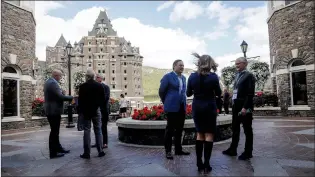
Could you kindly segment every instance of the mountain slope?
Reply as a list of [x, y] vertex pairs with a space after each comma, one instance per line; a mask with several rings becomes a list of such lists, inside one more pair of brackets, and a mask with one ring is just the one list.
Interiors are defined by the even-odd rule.
[[[144, 93], [145, 101], [152, 101], [159, 100], [158, 94], [158, 90], [160, 85], [160, 81], [163, 76], [167, 73], [173, 70], [171, 69], [161, 69], [147, 66], [143, 66], [142, 69], [142, 74]], [[183, 74], [187, 79], [192, 71], [194, 70], [186, 68], [188, 69], [185, 69]]]

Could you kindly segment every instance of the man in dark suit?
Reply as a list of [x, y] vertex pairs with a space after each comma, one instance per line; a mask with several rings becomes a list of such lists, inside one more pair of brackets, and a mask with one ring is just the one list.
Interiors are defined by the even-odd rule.
[[88, 69], [86, 75], [86, 82], [81, 85], [80, 86], [79, 90], [78, 107], [84, 118], [83, 122], [84, 128], [84, 153], [79, 157], [86, 159], [90, 159], [91, 141], [91, 122], [93, 122], [93, 125], [98, 153], [98, 156], [101, 157], [105, 156], [103, 149], [103, 140], [101, 128], [101, 112], [104, 111], [105, 105], [105, 101], [104, 96], [105, 98], [104, 90], [102, 85], [94, 80], [95, 74], [92, 69]]
[[161, 80], [159, 91], [159, 95], [164, 106], [164, 110], [167, 114], [167, 124], [165, 132], [165, 143], [166, 159], [174, 159], [171, 152], [172, 148], [172, 138], [174, 133], [175, 141], [175, 155], [188, 155], [191, 153], [183, 151], [181, 143], [182, 133], [185, 121], [186, 111], [186, 78], [182, 74], [184, 69], [184, 65], [182, 60], [175, 60], [173, 64], [173, 71], [165, 75]]
[[225, 114], [229, 114], [229, 107], [230, 101], [229, 103], [230, 97], [230, 95], [226, 88], [224, 90], [224, 94], [223, 98], [224, 108]]
[[253, 137], [252, 122], [253, 118], [252, 114], [253, 108], [253, 99], [255, 91], [255, 79], [252, 73], [246, 70], [246, 68], [248, 63], [245, 57], [241, 57], [235, 60], [235, 64], [238, 72], [235, 79], [233, 90], [232, 103], [233, 101], [232, 112], [232, 129], [233, 133], [232, 138], [232, 142], [230, 146], [227, 150], [223, 151], [223, 154], [231, 156], [237, 156], [237, 149], [239, 141], [240, 131], [240, 124], [243, 124], [243, 127], [246, 138], [245, 145], [245, 151], [239, 156], [239, 160], [246, 160], [252, 158], [253, 144]]
[[107, 127], [109, 116], [109, 105], [110, 93], [110, 89], [106, 84], [102, 82], [104, 80], [105, 82], [105, 77], [99, 74], [97, 74], [96, 77], [96, 81], [102, 85], [104, 89], [105, 97], [105, 107], [104, 112], [101, 112], [102, 116], [102, 125], [103, 143], [103, 148], [107, 148], [108, 146], [108, 132]]
[[52, 73], [52, 77], [45, 82], [44, 89], [44, 96], [45, 102], [44, 104], [45, 112], [49, 122], [51, 130], [49, 137], [49, 144], [50, 158], [56, 158], [64, 156], [65, 153], [69, 153], [70, 151], [63, 148], [60, 143], [59, 138], [61, 115], [63, 112], [63, 102], [66, 101], [70, 101], [74, 98], [71, 96], [65, 96], [64, 93], [59, 86], [58, 83], [60, 81], [62, 74], [62, 72], [58, 70], [54, 70]]

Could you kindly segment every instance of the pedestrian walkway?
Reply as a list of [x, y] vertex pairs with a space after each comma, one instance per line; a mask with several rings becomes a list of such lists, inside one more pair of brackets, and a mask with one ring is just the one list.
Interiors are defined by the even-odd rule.
[[[78, 132], [75, 128], [69, 129], [65, 128], [61, 128], [60, 140], [63, 146], [72, 151], [63, 158], [53, 159], [49, 159], [48, 146], [49, 127], [37, 128], [25, 131], [2, 131], [2, 176], [107, 176], [194, 176], [198, 175], [195, 163], [195, 153], [194, 148], [185, 148], [192, 153], [190, 156], [175, 156], [174, 160], [165, 160], [164, 149], [160, 148], [151, 148], [135, 147], [125, 146], [117, 141], [118, 133], [115, 123], [109, 123], [109, 148], [105, 150], [106, 156], [98, 159], [96, 149], [92, 149], [91, 160], [80, 159], [79, 155], [83, 152], [83, 132]], [[254, 135], [254, 157], [249, 161], [240, 161], [235, 157], [228, 157], [221, 154], [221, 151], [227, 148], [230, 142], [221, 143], [215, 144], [212, 155], [211, 162], [213, 169], [210, 176], [314, 176], [314, 119], [306, 118], [305, 119], [288, 117], [284, 118], [275, 117], [273, 118], [261, 118], [255, 119], [253, 123]], [[244, 146], [244, 136], [242, 132], [238, 151], [239, 155], [242, 151]]]

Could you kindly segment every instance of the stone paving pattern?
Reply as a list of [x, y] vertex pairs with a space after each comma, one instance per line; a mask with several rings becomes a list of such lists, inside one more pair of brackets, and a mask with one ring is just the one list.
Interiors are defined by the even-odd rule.
[[[102, 158], [98, 158], [96, 149], [92, 149], [91, 160], [86, 160], [82, 159], [78, 156], [83, 152], [83, 132], [78, 132], [76, 128], [68, 129], [62, 125], [60, 139], [63, 146], [71, 150], [71, 153], [62, 158], [54, 159], [49, 159], [48, 148], [48, 143], [49, 127], [35, 128], [21, 131], [19, 130], [2, 131], [2, 156], [1, 176], [67, 176], [137, 176], [197, 176], [194, 147], [184, 148], [192, 153], [190, 156], [175, 156], [174, 160], [169, 160], [165, 159], [163, 148], [154, 148], [132, 147], [124, 145], [118, 142], [117, 128], [115, 123], [109, 123], [109, 148], [105, 150], [106, 156]], [[314, 118], [275, 117], [271, 118], [264, 118], [260, 117], [255, 119], [253, 123], [254, 133], [254, 157], [249, 161], [240, 161], [235, 157], [228, 157], [221, 154], [221, 151], [227, 148], [230, 144], [230, 140], [215, 144], [211, 161], [213, 170], [208, 176], [314, 176]], [[243, 150], [244, 144], [244, 136], [242, 132], [238, 151], [239, 155]]]

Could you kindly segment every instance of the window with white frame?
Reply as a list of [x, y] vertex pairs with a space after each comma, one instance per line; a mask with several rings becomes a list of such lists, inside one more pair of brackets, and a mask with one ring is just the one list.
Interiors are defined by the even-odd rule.
[[3, 116], [4, 118], [9, 117], [19, 117], [19, 106], [20, 103], [19, 98], [19, 76], [18, 72], [12, 67], [8, 66], [3, 69], [2, 77], [3, 79], [2, 85], [3, 93]]
[[298, 59], [292, 61], [289, 67], [290, 74], [291, 100], [291, 104], [292, 106], [297, 105], [306, 105], [308, 104], [307, 95], [307, 89], [306, 70], [306, 66], [304, 62], [302, 60]]

